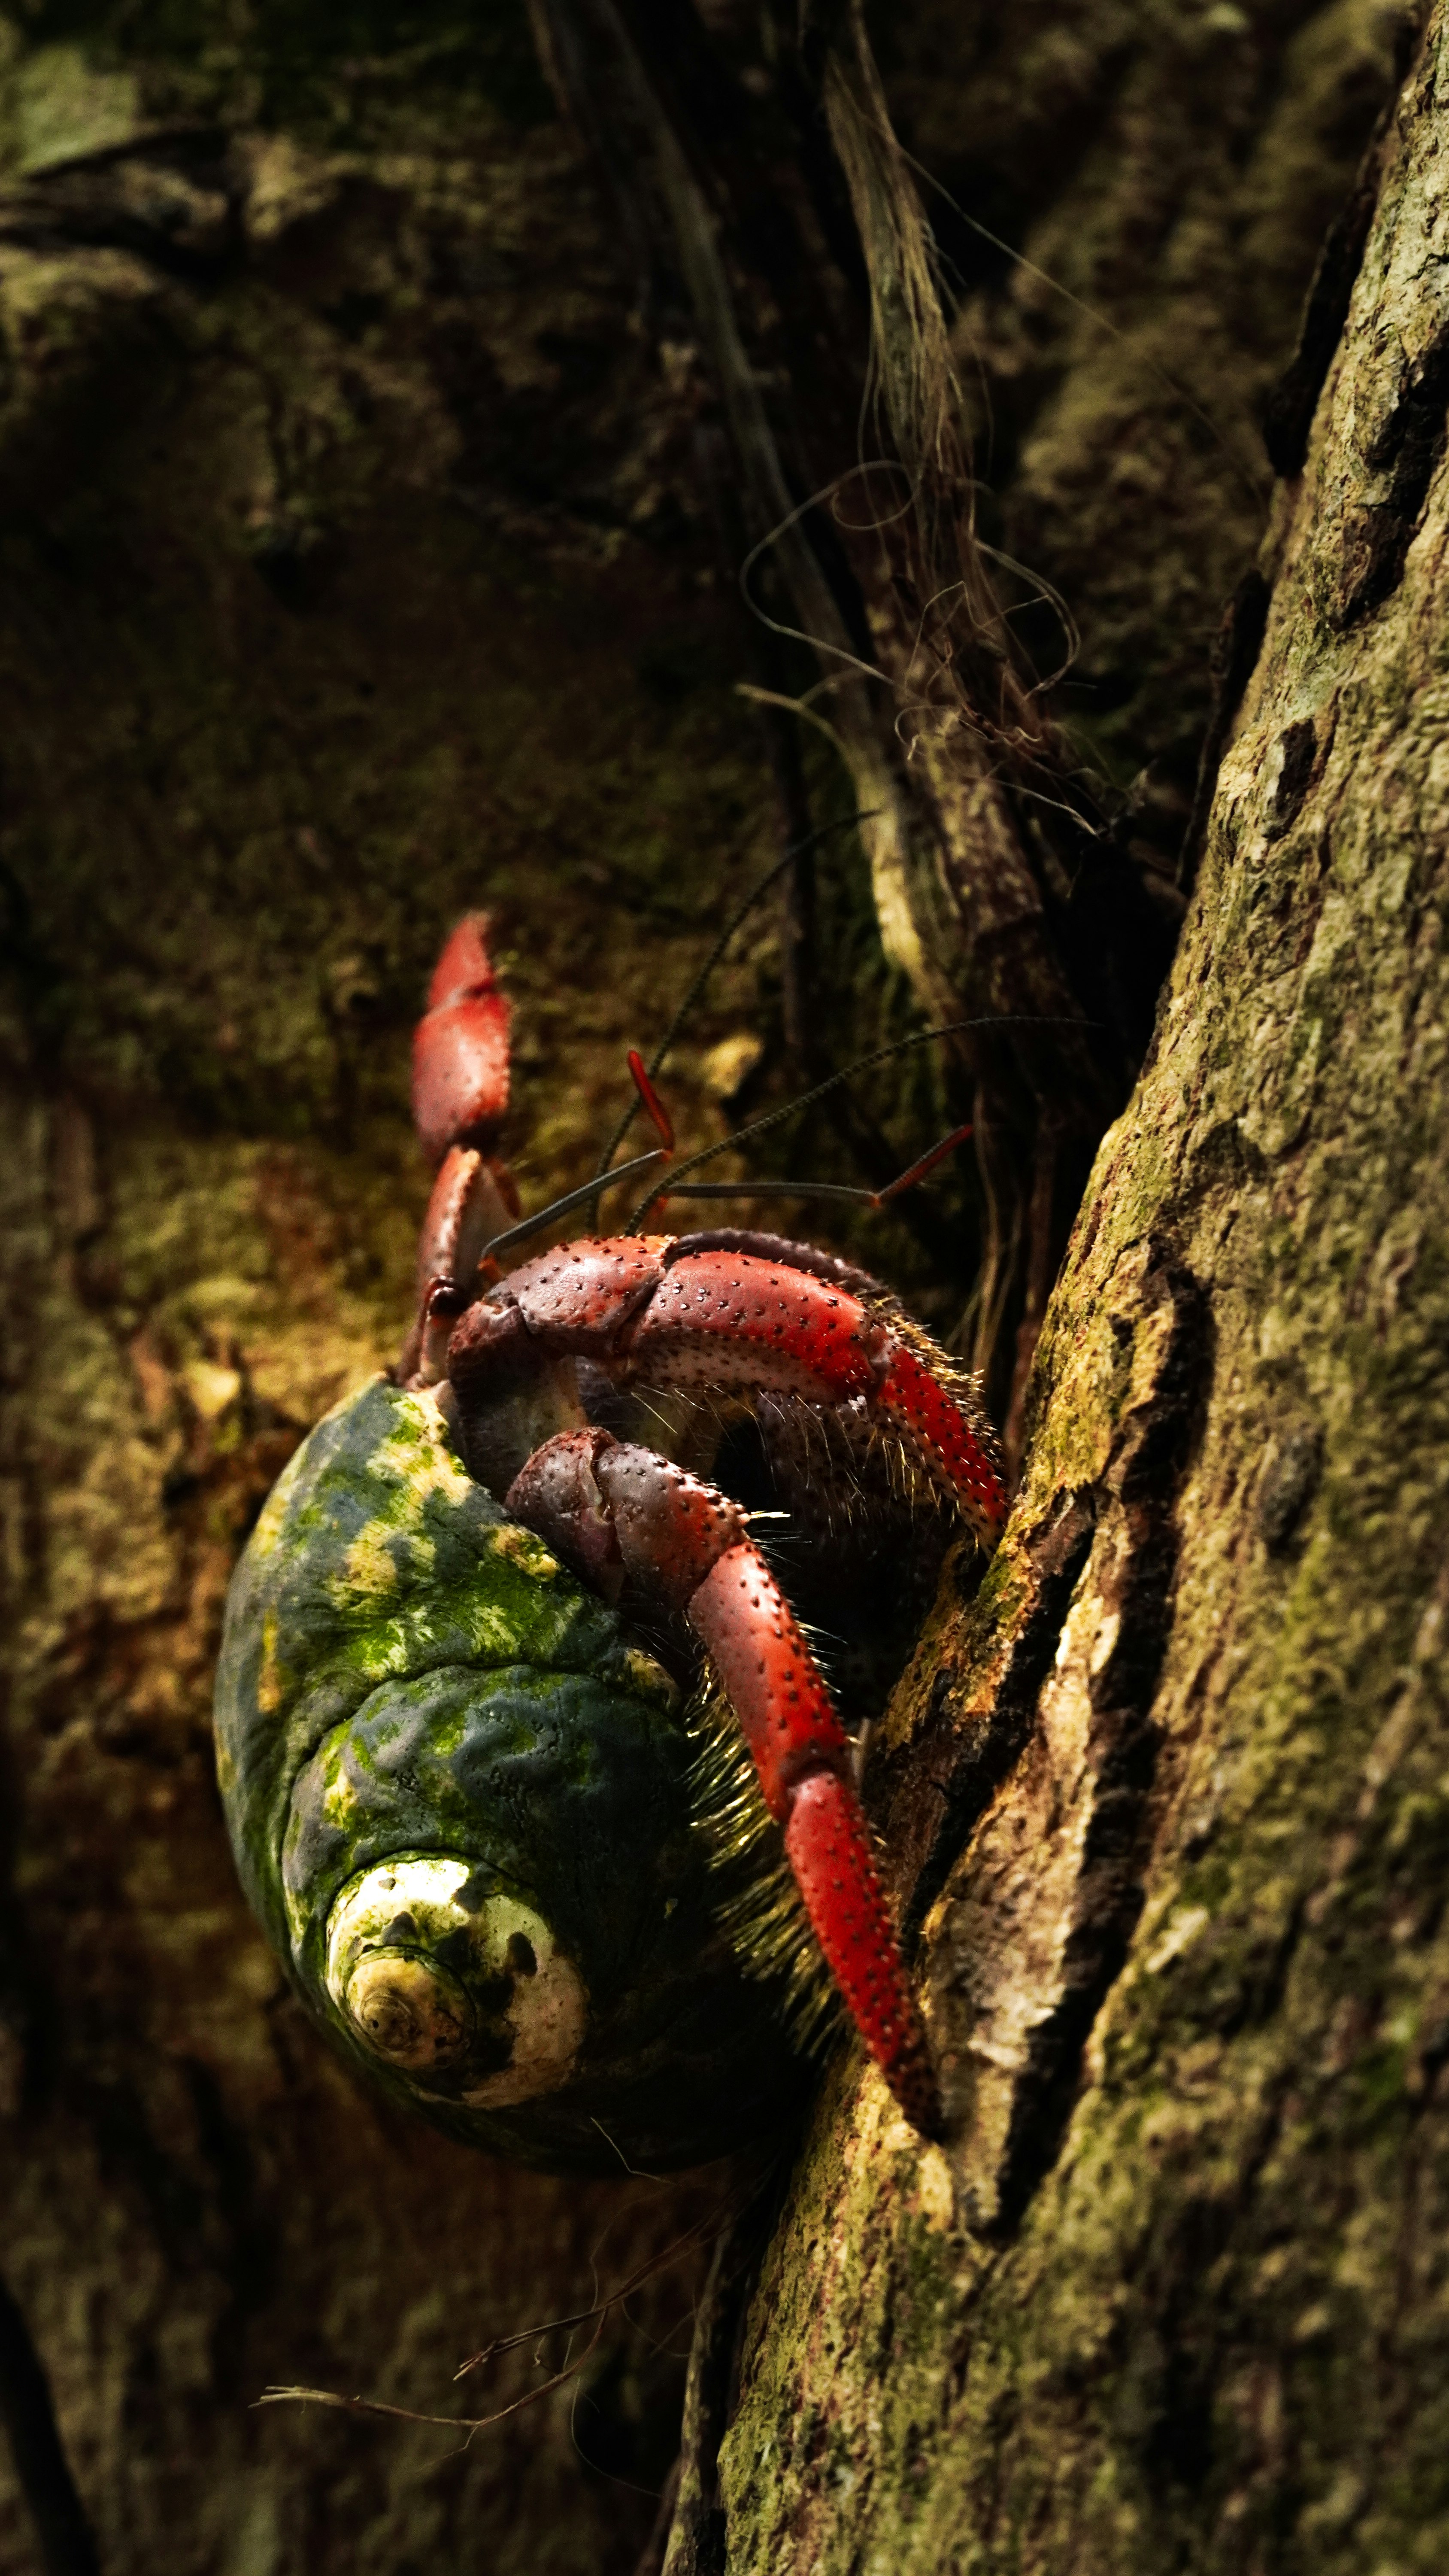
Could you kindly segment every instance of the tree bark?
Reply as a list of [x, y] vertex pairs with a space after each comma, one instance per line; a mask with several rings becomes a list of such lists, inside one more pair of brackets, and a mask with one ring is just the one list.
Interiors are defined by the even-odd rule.
[[[258, 17], [235, 57], [173, 60], [157, 27], [14, 49], [7, 73], [0, 291], [10, 365], [3, 418], [4, 879], [3, 1178], [6, 1662], [0, 2121], [0, 2565], [62, 2576], [144, 2570], [632, 2567], [675, 2448], [693, 2282], [687, 2261], [616, 2321], [581, 2382], [477, 2439], [254, 2403], [269, 2383], [308, 2383], [448, 2416], [484, 2413], [549, 2375], [563, 2338], [453, 2386], [453, 2369], [496, 2334], [577, 2310], [716, 2204], [718, 2182], [565, 2185], [487, 2165], [359, 2097], [306, 2024], [239, 1897], [214, 1784], [208, 1715], [222, 1601], [234, 1555], [273, 1477], [317, 1414], [399, 1350], [427, 1175], [407, 1125], [408, 1037], [442, 933], [471, 902], [492, 902], [517, 1013], [520, 1169], [582, 1180], [622, 1088], [623, 1055], [691, 976], [724, 888], [759, 868], [774, 816], [748, 712], [731, 703], [708, 592], [709, 539], [677, 463], [688, 438], [627, 319], [631, 287], [533, 65], [525, 24], [354, 61], [290, 10]], [[712, 989], [671, 1096], [693, 1121], [724, 1122], [700, 1067], [755, 1009], [751, 954]], [[681, 884], [676, 849], [709, 853]]]
[[1041, 1340], [1027, 1475], [1004, 1546], [974, 1604], [945, 1608], [891, 1719], [893, 1848], [913, 1852], [932, 2024], [949, 2083], [950, 2145], [922, 2151], [872, 2078], [838, 2083], [822, 2111], [755, 2305], [721, 2476], [730, 2569], [1346, 2569], [1437, 2565], [1449, 2541], [1444, 2235], [1449, 2174], [1444, 1887], [1447, 1310], [1444, 589], [1446, 13], [1435, 10], [1386, 139], [1377, 209], [1302, 473], [1277, 495], [1267, 637], [1216, 786], [1199, 887], [1137, 1094], [1104, 1142]]
[[[609, 2341], [574, 2411], [567, 2389], [461, 2455], [447, 2436], [250, 2403], [269, 2381], [361, 2390], [424, 2411], [472, 2410], [451, 2369], [490, 2335], [579, 2305], [715, 2205], [719, 2179], [554, 2186], [465, 2157], [361, 2101], [290, 2002], [234, 1888], [210, 1776], [210, 1675], [228, 1566], [269, 1482], [316, 1413], [398, 1348], [425, 1181], [405, 1125], [407, 1032], [441, 932], [468, 903], [498, 914], [519, 1014], [515, 1141], [531, 1198], [590, 1170], [626, 1047], [657, 1030], [707, 948], [723, 904], [774, 861], [781, 808], [840, 812], [832, 754], [809, 732], [771, 767], [733, 683], [799, 690], [744, 643], [720, 547], [737, 569], [697, 310], [555, 117], [521, 11], [331, 14], [266, 0], [217, 26], [162, 9], [44, 16], [3, 37], [0, 423], [7, 1695], [0, 1897], [0, 2568], [359, 2569], [1438, 2564], [1441, 2353], [1434, 2319], [1439, 1988], [1435, 1500], [1442, 1459], [1432, 563], [1442, 420], [1432, 243], [1413, 279], [1374, 246], [1409, 243], [1434, 135], [1422, 67], [1386, 144], [1378, 225], [1303, 487], [1275, 503], [1269, 639], [1226, 758], [1191, 919], [1154, 1057], [1100, 1158], [1034, 1377], [1028, 1482], [1000, 1563], [973, 1603], [947, 1587], [883, 1737], [877, 1798], [945, 2053], [956, 2136], [922, 2158], [870, 2086], [838, 2067], [826, 2085], [736, 2366], [745, 2273], [715, 2264], [687, 2412], [686, 2519], [655, 2523], [683, 2401], [687, 2264]], [[1261, 453], [1251, 418], [1286, 359], [1322, 228], [1339, 210], [1390, 80], [1394, 25], [1370, 0], [1126, 23], [1112, 4], [1004, 15], [921, 0], [880, 19], [884, 95], [899, 138], [951, 195], [928, 202], [957, 277], [952, 340], [976, 440], [985, 535], [1068, 601], [1083, 648], [1052, 720], [1067, 722], [1123, 792], [1119, 842], [1139, 875], [1170, 877], [1209, 712], [1209, 647], [1260, 537]], [[685, 1036], [670, 1100], [692, 1135], [784, 1096], [811, 1017], [832, 1061], [907, 1026], [870, 903], [890, 930], [891, 870], [842, 838], [820, 858], [783, 973], [768, 917], [754, 914]], [[941, 1327], [977, 1330], [979, 1203], [948, 1181], [934, 1222], [830, 1241], [886, 1273]], [[1296, 377], [1275, 417], [1276, 454], [1312, 407], [1379, 183], [1378, 161], [1321, 277]], [[951, 1105], [940, 1077], [909, 1072], [845, 1123], [878, 1181], [933, 1138]], [[1023, 1186], [1001, 1387], [1046, 1296], [1041, 1168]], [[822, 179], [818, 293], [848, 315], [849, 204]], [[1256, 642], [1251, 583], [1222, 654], [1220, 743]], [[814, 1131], [813, 1166], [858, 1177], [846, 1149]], [[739, 44], [748, 12], [707, 12], [711, 43]]]

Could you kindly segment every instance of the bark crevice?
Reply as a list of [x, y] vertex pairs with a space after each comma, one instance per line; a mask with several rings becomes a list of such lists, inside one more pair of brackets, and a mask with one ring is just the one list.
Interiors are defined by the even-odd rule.
[[0, 2280], [0, 2412], [18, 2476], [31, 2511], [44, 2576], [99, 2576], [99, 2562], [94, 2539], [57, 2426], [49, 2381], [23, 2315], [9, 2288]]
[[[1144, 1880], [1155, 1823], [1153, 1803], [1162, 1733], [1153, 1711], [1173, 1621], [1179, 1548], [1178, 1499], [1197, 1445], [1212, 1381], [1212, 1320], [1200, 1284], [1162, 1242], [1148, 1244], [1138, 1295], [1153, 1351], [1150, 1388], [1125, 1413], [1097, 1500], [1092, 1551], [1077, 1584], [1074, 1611], [1093, 1638], [1085, 1659], [1086, 1728], [1072, 1756], [1090, 1773], [1090, 1808], [1066, 1885], [1045, 1874], [1045, 1904], [1065, 1918], [1046, 1946], [1055, 1954], [1045, 1987], [1039, 1980], [1029, 2012], [990, 2204], [980, 2202], [992, 2237], [1013, 2237], [1060, 2153], [1081, 2086], [1084, 2055], [1098, 2017], [1125, 1964], [1144, 1901]], [[1074, 1794], [1065, 1775], [1051, 1798], [1054, 1809]], [[992, 1938], [988, 1924], [976, 1917], [972, 1939]], [[940, 1937], [952, 1940], [948, 1913]]]

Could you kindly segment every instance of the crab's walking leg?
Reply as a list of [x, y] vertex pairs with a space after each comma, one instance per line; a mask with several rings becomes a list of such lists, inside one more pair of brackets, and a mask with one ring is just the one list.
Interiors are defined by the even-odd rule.
[[943, 1383], [891, 1321], [845, 1289], [809, 1272], [750, 1256], [691, 1251], [686, 1240], [672, 1248], [663, 1279], [630, 1336], [630, 1359], [642, 1375], [662, 1367], [670, 1384], [697, 1382], [772, 1387], [836, 1404], [860, 1396], [871, 1413], [894, 1428], [925, 1473], [952, 1498], [988, 1545], [993, 1544], [1004, 1515], [1004, 1482], [990, 1429]]
[[927, 2136], [939, 2133], [940, 2111], [934, 2075], [851, 1776], [850, 1744], [811, 1652], [773, 1576], [747, 1535], [744, 1514], [718, 1490], [651, 1452], [593, 1428], [558, 1435], [542, 1446], [514, 1481], [505, 1500], [510, 1514], [538, 1531], [599, 1588], [617, 1594], [626, 1574], [683, 1613], [711, 1656], [753, 1758], [766, 1804], [783, 1829], [788, 1856], [815, 1934], [861, 2035], [910, 2121]]
[[519, 1267], [489, 1302], [464, 1316], [448, 1349], [448, 1370], [467, 1411], [469, 1379], [482, 1386], [522, 1332], [551, 1356], [587, 1356], [622, 1378], [673, 1387], [697, 1386], [739, 1393], [780, 1392], [829, 1405], [860, 1399], [871, 1417], [894, 1432], [920, 1471], [967, 1517], [986, 1547], [995, 1545], [1007, 1499], [999, 1448], [969, 1385], [887, 1299], [876, 1305], [837, 1281], [789, 1263], [720, 1249], [692, 1250], [688, 1239], [622, 1237], [574, 1242]]

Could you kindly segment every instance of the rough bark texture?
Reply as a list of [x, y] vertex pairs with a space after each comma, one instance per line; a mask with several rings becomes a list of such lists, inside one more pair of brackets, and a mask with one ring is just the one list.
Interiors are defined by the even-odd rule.
[[[930, 1794], [956, 1827], [987, 1800], [947, 1873], [923, 1826], [915, 1835], [940, 1888], [925, 1925], [926, 1974], [954, 2112], [950, 2151], [920, 2150], [871, 2080], [829, 2101], [764, 2275], [721, 2467], [731, 2569], [1427, 2569], [1449, 2548], [1445, 1865], [1446, 1259], [1449, 1255], [1444, 910], [1449, 883], [1443, 588], [1449, 505], [1444, 459], [1446, 17], [1439, 11], [1400, 102], [1372, 232], [1302, 478], [1280, 496], [1267, 641], [1217, 787], [1200, 887], [1138, 1094], [1105, 1141], [1040, 1347], [1029, 1470], [1006, 1543], [973, 1607], [946, 1613], [893, 1717], [902, 1829]], [[1017, 1756], [993, 1795], [981, 1768]]]
[[[673, 876], [680, 846], [743, 869], [773, 837], [748, 714], [732, 710], [688, 532], [651, 553], [650, 522], [670, 512], [668, 395], [621, 324], [629, 297], [518, 25], [510, 46], [324, 70], [320, 104], [298, 72], [265, 131], [255, 72], [143, 67], [60, 43], [21, 56], [12, 74], [12, 178], [0, 264], [13, 369], [5, 425], [5, 1465], [11, 1620], [21, 1622], [6, 1729], [4, 2266], [107, 2570], [631, 2566], [677, 2437], [688, 2273], [611, 2343], [575, 2414], [571, 2389], [459, 2456], [449, 2436], [250, 2407], [266, 2383], [303, 2381], [440, 2412], [477, 2411], [545, 2375], [530, 2360], [452, 2388], [453, 2367], [497, 2332], [577, 2308], [709, 2202], [638, 2181], [584, 2190], [508, 2174], [389, 2117], [356, 2095], [304, 2023], [238, 1896], [211, 1772], [210, 1686], [229, 1565], [271, 1479], [317, 1413], [399, 1348], [427, 1175], [407, 1128], [407, 1037], [441, 933], [468, 902], [493, 902], [518, 1003], [521, 1169], [581, 1178], [613, 1106], [623, 1051], [698, 961], [697, 897]], [[756, 990], [748, 962], [695, 1031], [679, 1094], [716, 1118], [698, 1067]], [[0, 2564], [31, 2567], [33, 2536], [9, 2458], [0, 2470]], [[45, 2441], [7, 2399], [20, 2472], [45, 2489]]]
[[[498, 2331], [574, 2304], [664, 2242], [710, 2183], [552, 2186], [447, 2149], [350, 2092], [287, 1998], [233, 1885], [210, 1773], [207, 1713], [220, 1603], [236, 1545], [277, 1467], [311, 1420], [397, 1347], [425, 1178], [406, 1132], [407, 1028], [441, 931], [467, 902], [500, 910], [520, 1008], [518, 1167], [532, 1197], [587, 1170], [626, 1044], [656, 1029], [732, 894], [776, 854], [776, 777], [731, 683], [752, 674], [699, 471], [701, 358], [683, 308], [641, 299], [637, 247], [556, 116], [518, 11], [33, 9], [1, 25], [5, 1577], [0, 2567], [289, 2576], [292, 2569], [629, 2569], [677, 2436], [683, 2371], [652, 2343], [688, 2298], [688, 2277], [592, 2377], [453, 2458], [447, 2440], [249, 2403], [268, 2380], [308, 2380], [447, 2411], [453, 2365]], [[1225, 776], [1178, 981], [1152, 1070], [1096, 1181], [1038, 1375], [1041, 1432], [1009, 1552], [973, 1608], [943, 1603], [894, 1718], [880, 1776], [894, 1847], [930, 1916], [936, 2022], [964, 2125], [954, 2179], [843, 2071], [830, 2084], [752, 2327], [723, 2460], [723, 2524], [708, 2459], [682, 2481], [699, 2505], [697, 2562], [760, 2566], [1437, 2565], [1433, 534], [1439, 315], [1422, 279], [1397, 378], [1373, 339], [1372, 295], [1409, 296], [1370, 252], [1352, 330], [1359, 450], [1329, 425], [1314, 472], [1344, 476], [1349, 546], [1310, 487], [1285, 513], [1269, 649]], [[911, 0], [876, 29], [890, 107], [910, 148], [1030, 269], [1014, 268], [943, 207], [990, 534], [1071, 602], [1084, 646], [1060, 705], [1123, 787], [1151, 762], [1133, 830], [1156, 866], [1185, 830], [1223, 601], [1250, 568], [1267, 488], [1254, 414], [1290, 351], [1323, 228], [1340, 208], [1390, 81], [1398, 19], [1371, 2], [1126, 11], [1108, 0], [1008, 12]], [[760, 929], [690, 1032], [672, 1096], [696, 1133], [783, 1094], [790, 978]], [[821, 864], [815, 1008], [838, 1055], [905, 1024], [869, 915], [864, 857]], [[832, 1237], [950, 1324], [971, 1292], [969, 1202], [948, 1187], [937, 1231]], [[870, 1106], [906, 1161], [945, 1123], [941, 1085], [917, 1069]], [[829, 753], [804, 772], [822, 813], [841, 810]], [[805, 1159], [855, 1177], [818, 1129]]]

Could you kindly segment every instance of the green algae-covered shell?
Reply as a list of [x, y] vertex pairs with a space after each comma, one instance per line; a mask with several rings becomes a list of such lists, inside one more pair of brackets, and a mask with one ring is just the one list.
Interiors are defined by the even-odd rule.
[[215, 1700], [219, 1776], [239, 1869], [252, 1901], [306, 2002], [351, 2062], [460, 2139], [539, 2167], [602, 2172], [684, 2165], [722, 2153], [766, 2127], [798, 2093], [801, 2073], [759, 1987], [745, 1980], [713, 1918], [706, 1854], [691, 1824], [686, 1779], [692, 1755], [673, 1683], [617, 1618], [465, 1472], [435, 1400], [378, 1379], [347, 1399], [303, 1443], [267, 1501], [231, 1587]]

